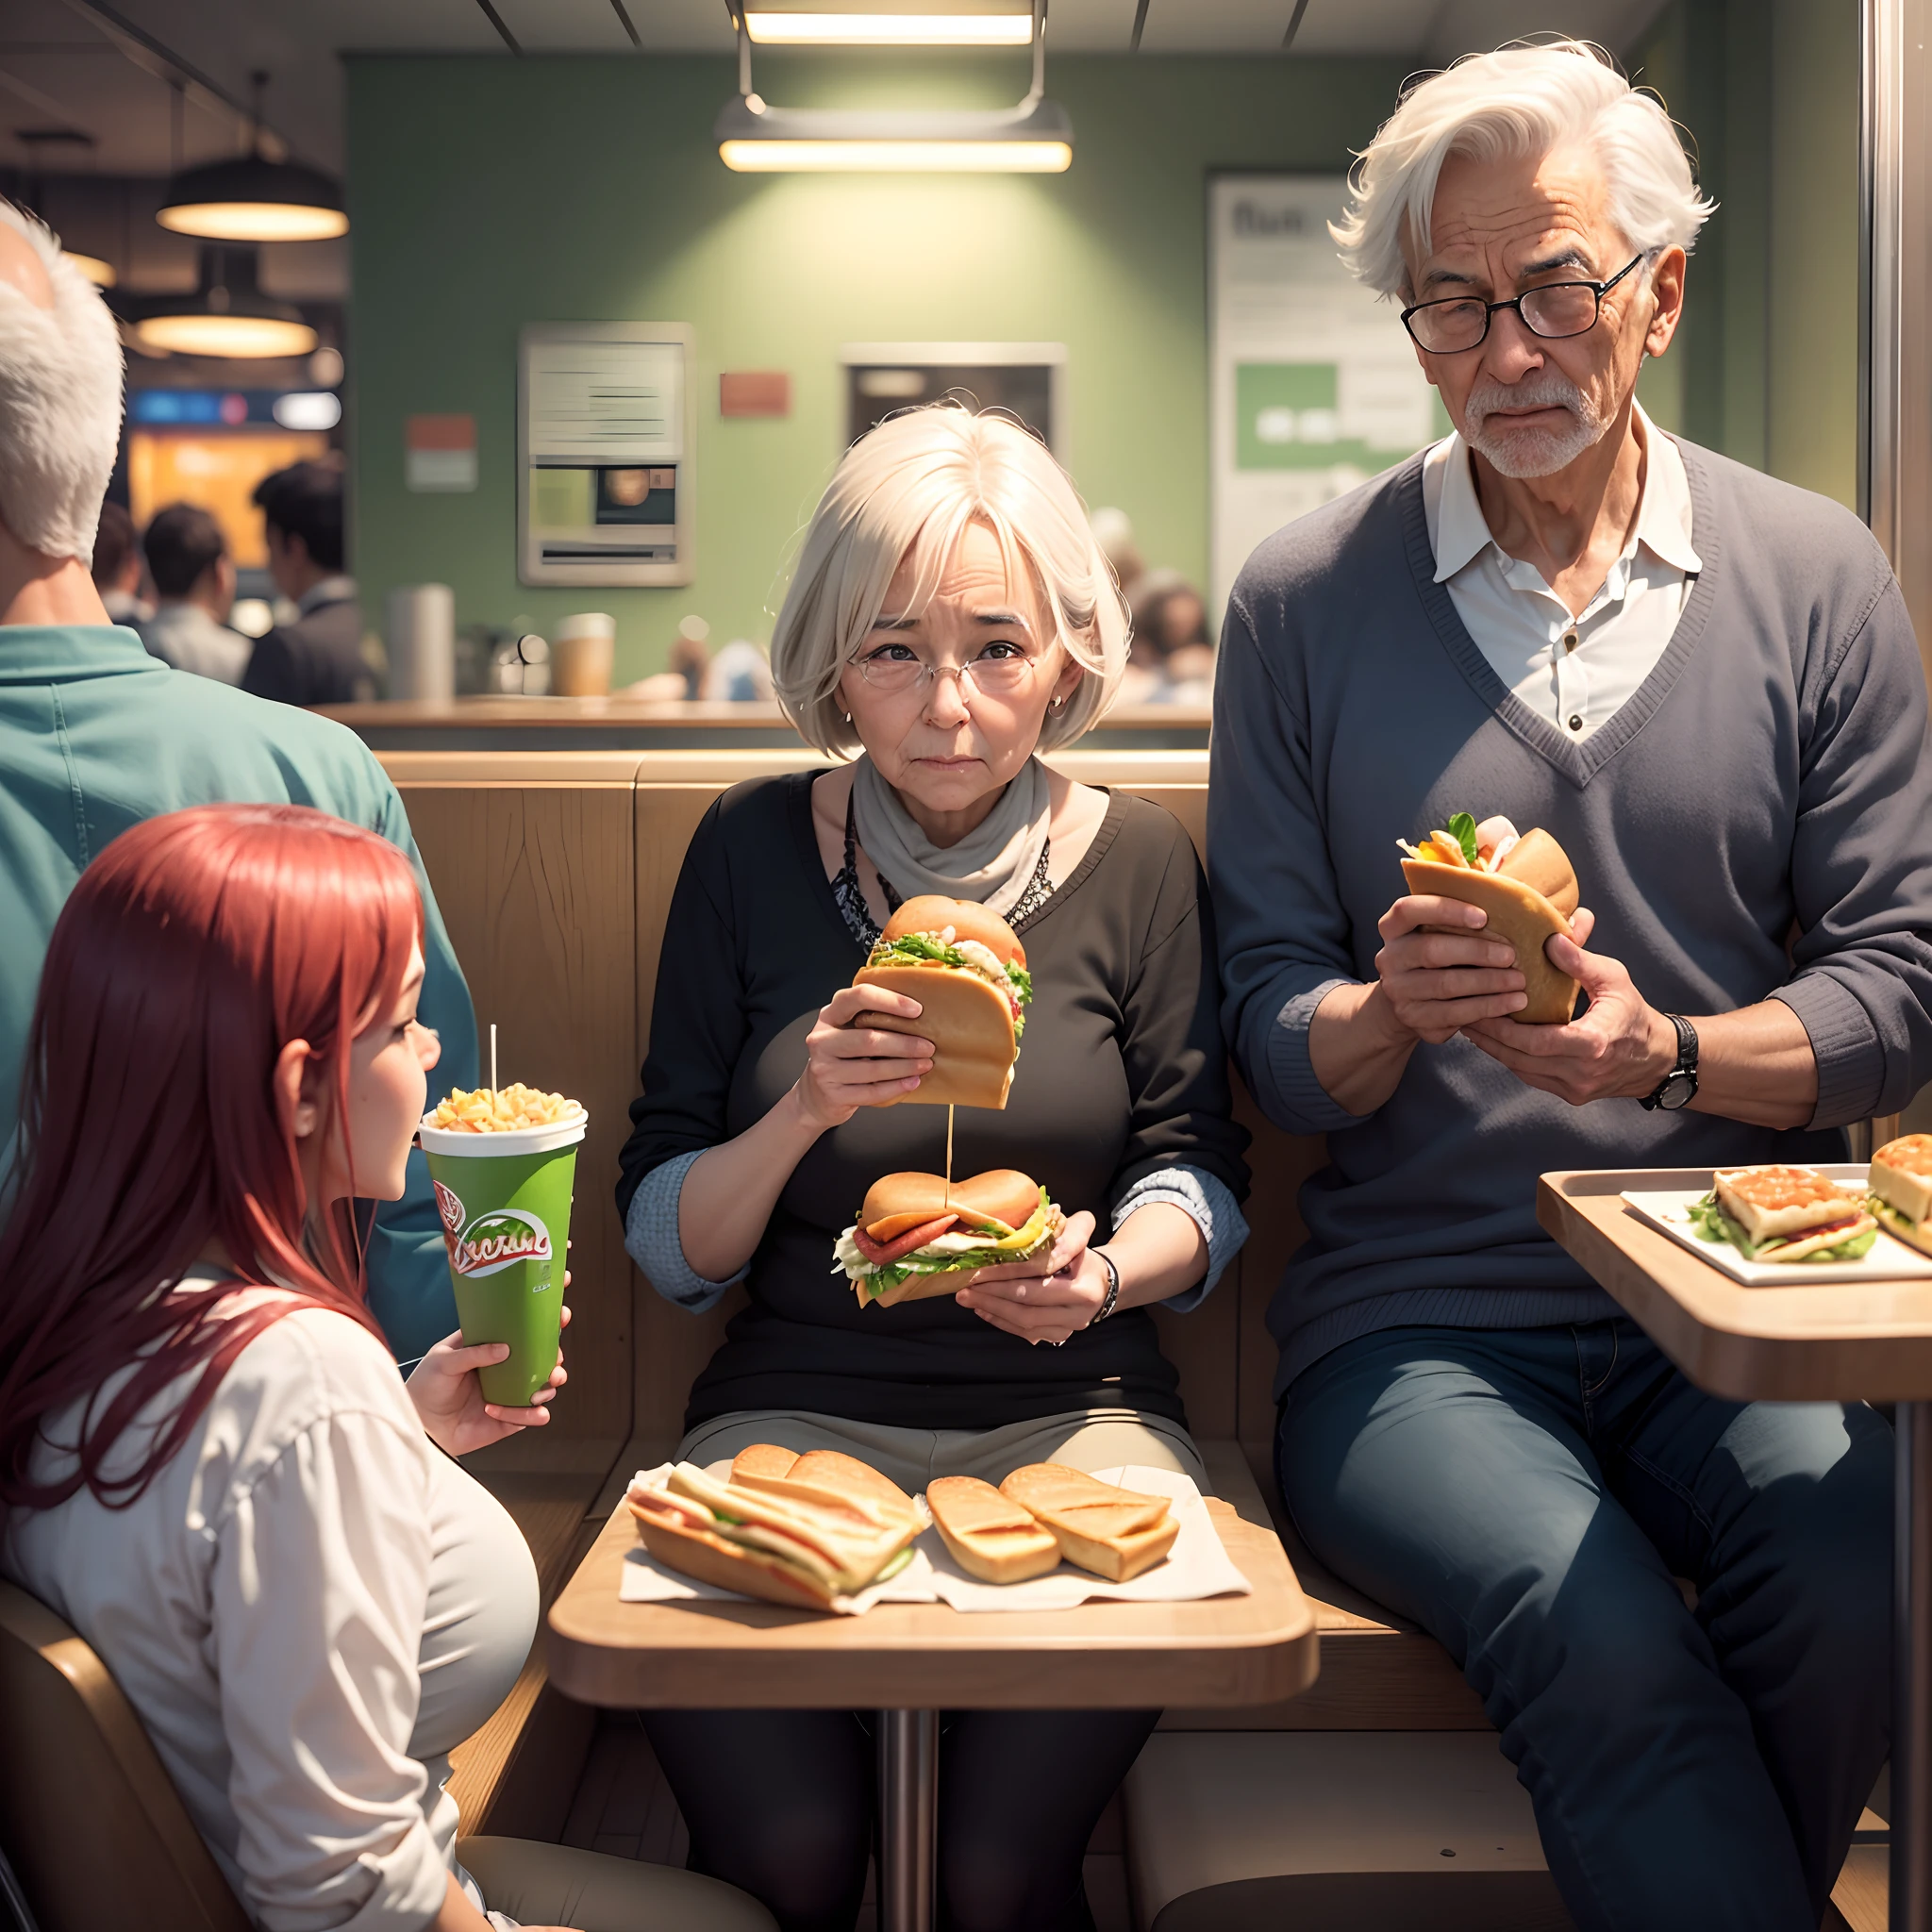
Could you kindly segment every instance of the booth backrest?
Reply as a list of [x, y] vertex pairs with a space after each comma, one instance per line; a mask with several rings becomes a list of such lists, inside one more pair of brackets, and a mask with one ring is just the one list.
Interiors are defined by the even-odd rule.
[[[579, 1167], [574, 1226], [570, 1393], [553, 1426], [525, 1451], [553, 1468], [623, 1447], [667, 1448], [678, 1439], [685, 1398], [737, 1302], [695, 1318], [661, 1301], [635, 1271], [625, 1252], [611, 1192], [647, 1035], [668, 902], [692, 832], [712, 801], [734, 782], [821, 762], [801, 750], [625, 753], [387, 753], [382, 759], [402, 793], [483, 1027], [497, 1023], [502, 1075], [575, 1094], [592, 1116]], [[1200, 1438], [1240, 1440], [1258, 1472], [1266, 1470], [1276, 1351], [1264, 1324], [1266, 1304], [1302, 1231], [1295, 1203], [1301, 1182], [1321, 1159], [1321, 1142], [1279, 1134], [1241, 1095], [1241, 1114], [1254, 1136], [1250, 1243], [1208, 1302], [1194, 1315], [1161, 1318], [1163, 1345], [1179, 1369], [1191, 1427]], [[1173, 810], [1201, 845], [1205, 832], [1207, 754], [1199, 752], [1070, 751], [1054, 761], [1074, 777], [1142, 794]]]

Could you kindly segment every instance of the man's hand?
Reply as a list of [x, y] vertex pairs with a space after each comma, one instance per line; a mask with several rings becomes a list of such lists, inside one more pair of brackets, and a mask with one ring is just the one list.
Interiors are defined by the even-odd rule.
[[1397, 899], [1377, 924], [1383, 944], [1374, 962], [1393, 1020], [1404, 1032], [1438, 1045], [1475, 1024], [1515, 1012], [1526, 1004], [1524, 974], [1516, 969], [1514, 946], [1482, 933], [1488, 916], [1482, 909], [1454, 899], [1425, 893]]
[[1676, 1033], [1670, 1021], [1645, 1002], [1621, 962], [1582, 949], [1593, 927], [1593, 915], [1581, 908], [1571, 922], [1579, 943], [1557, 936], [1545, 942], [1550, 962], [1578, 980], [1591, 999], [1583, 1016], [1562, 1025], [1529, 1025], [1506, 1017], [1487, 1017], [1462, 1028], [1466, 1037], [1528, 1085], [1578, 1107], [1604, 1098], [1642, 1096], [1656, 1089], [1676, 1061]]

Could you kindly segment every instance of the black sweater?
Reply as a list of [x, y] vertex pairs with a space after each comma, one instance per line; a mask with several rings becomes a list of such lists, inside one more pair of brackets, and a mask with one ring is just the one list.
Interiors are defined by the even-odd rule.
[[[1233, 1123], [1218, 1012], [1211, 917], [1196, 856], [1184, 830], [1165, 809], [1118, 792], [1078, 869], [1019, 926], [1036, 991], [1007, 1109], [958, 1109], [954, 1171], [959, 1176], [1008, 1166], [1032, 1174], [1067, 1213], [1092, 1211], [1105, 1240], [1110, 1206], [1140, 1177], [1185, 1162], [1245, 1194], [1244, 1131]], [[692, 1390], [686, 1426], [736, 1409], [774, 1408], [827, 1413], [883, 1425], [984, 1429], [1091, 1407], [1126, 1407], [1184, 1422], [1176, 1381], [1144, 1309], [1128, 1310], [1057, 1348], [1029, 1345], [943, 1297], [862, 1310], [833, 1257], [833, 1243], [880, 1174], [943, 1169], [946, 1109], [904, 1104], [860, 1111], [819, 1139], [792, 1172], [749, 1267], [749, 1303]], [[864, 953], [841, 918], [813, 836], [809, 772], [736, 786], [706, 814], [688, 851], [667, 921], [641, 1096], [621, 1161], [620, 1213], [644, 1176], [667, 1159], [733, 1139], [764, 1115], [796, 1081], [818, 1011], [864, 962]]]

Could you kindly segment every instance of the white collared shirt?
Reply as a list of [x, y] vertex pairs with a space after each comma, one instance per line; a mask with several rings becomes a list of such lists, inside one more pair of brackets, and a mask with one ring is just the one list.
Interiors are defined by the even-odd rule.
[[1580, 742], [1606, 723], [1639, 689], [1669, 645], [1702, 564], [1690, 541], [1692, 512], [1688, 478], [1677, 445], [1635, 409], [1647, 458], [1642, 495], [1631, 535], [1580, 617], [1574, 617], [1534, 565], [1503, 553], [1487, 525], [1463, 440], [1455, 433], [1427, 451], [1423, 471], [1424, 504], [1436, 571], [1470, 635], [1507, 689], [1573, 741]]

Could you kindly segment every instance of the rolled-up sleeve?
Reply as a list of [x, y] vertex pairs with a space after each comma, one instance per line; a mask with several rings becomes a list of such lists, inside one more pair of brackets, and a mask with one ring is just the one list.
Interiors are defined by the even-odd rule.
[[269, 1932], [423, 1932], [443, 1906], [448, 1868], [425, 1820], [425, 1770], [408, 1751], [419, 1704], [418, 1657], [429, 1585], [427, 1442], [392, 1418], [341, 1411], [313, 1423], [231, 1502], [214, 1535], [212, 1643], [231, 1757], [229, 1795], [240, 1827], [236, 1856], [249, 1916]]
[[1924, 670], [1902, 594], [1874, 551], [1883, 587], [1826, 675], [1807, 723], [1791, 858], [1791, 888], [1800, 935], [1792, 948], [1794, 974], [1775, 994], [1804, 1024], [1817, 1061], [1818, 1095], [1811, 1126], [1829, 1127], [1900, 1109], [1932, 1074], [1932, 755]]
[[1309, 1060], [1308, 1031], [1316, 1008], [1335, 985], [1360, 983], [1351, 953], [1350, 933], [1315, 802], [1307, 725], [1265, 665], [1239, 591], [1228, 606], [1215, 684], [1208, 819], [1208, 867], [1220, 941], [1223, 1027], [1227, 1046], [1263, 1113], [1289, 1132], [1310, 1134], [1336, 1131], [1358, 1123], [1322, 1088]]
[[697, 1149], [675, 1157], [648, 1171], [639, 1182], [625, 1212], [625, 1249], [654, 1288], [665, 1300], [697, 1314], [714, 1307], [729, 1288], [747, 1277], [749, 1262], [724, 1281], [709, 1281], [692, 1269], [682, 1247], [678, 1215], [681, 1193], [686, 1176], [705, 1150]]
[[1232, 1191], [1217, 1176], [1200, 1168], [1182, 1163], [1147, 1174], [1131, 1185], [1112, 1208], [1111, 1230], [1117, 1235], [1132, 1215], [1142, 1208], [1161, 1202], [1178, 1208], [1194, 1221], [1208, 1248], [1208, 1269], [1203, 1280], [1161, 1305], [1173, 1313], [1190, 1312], [1204, 1301], [1247, 1239], [1250, 1231]]

